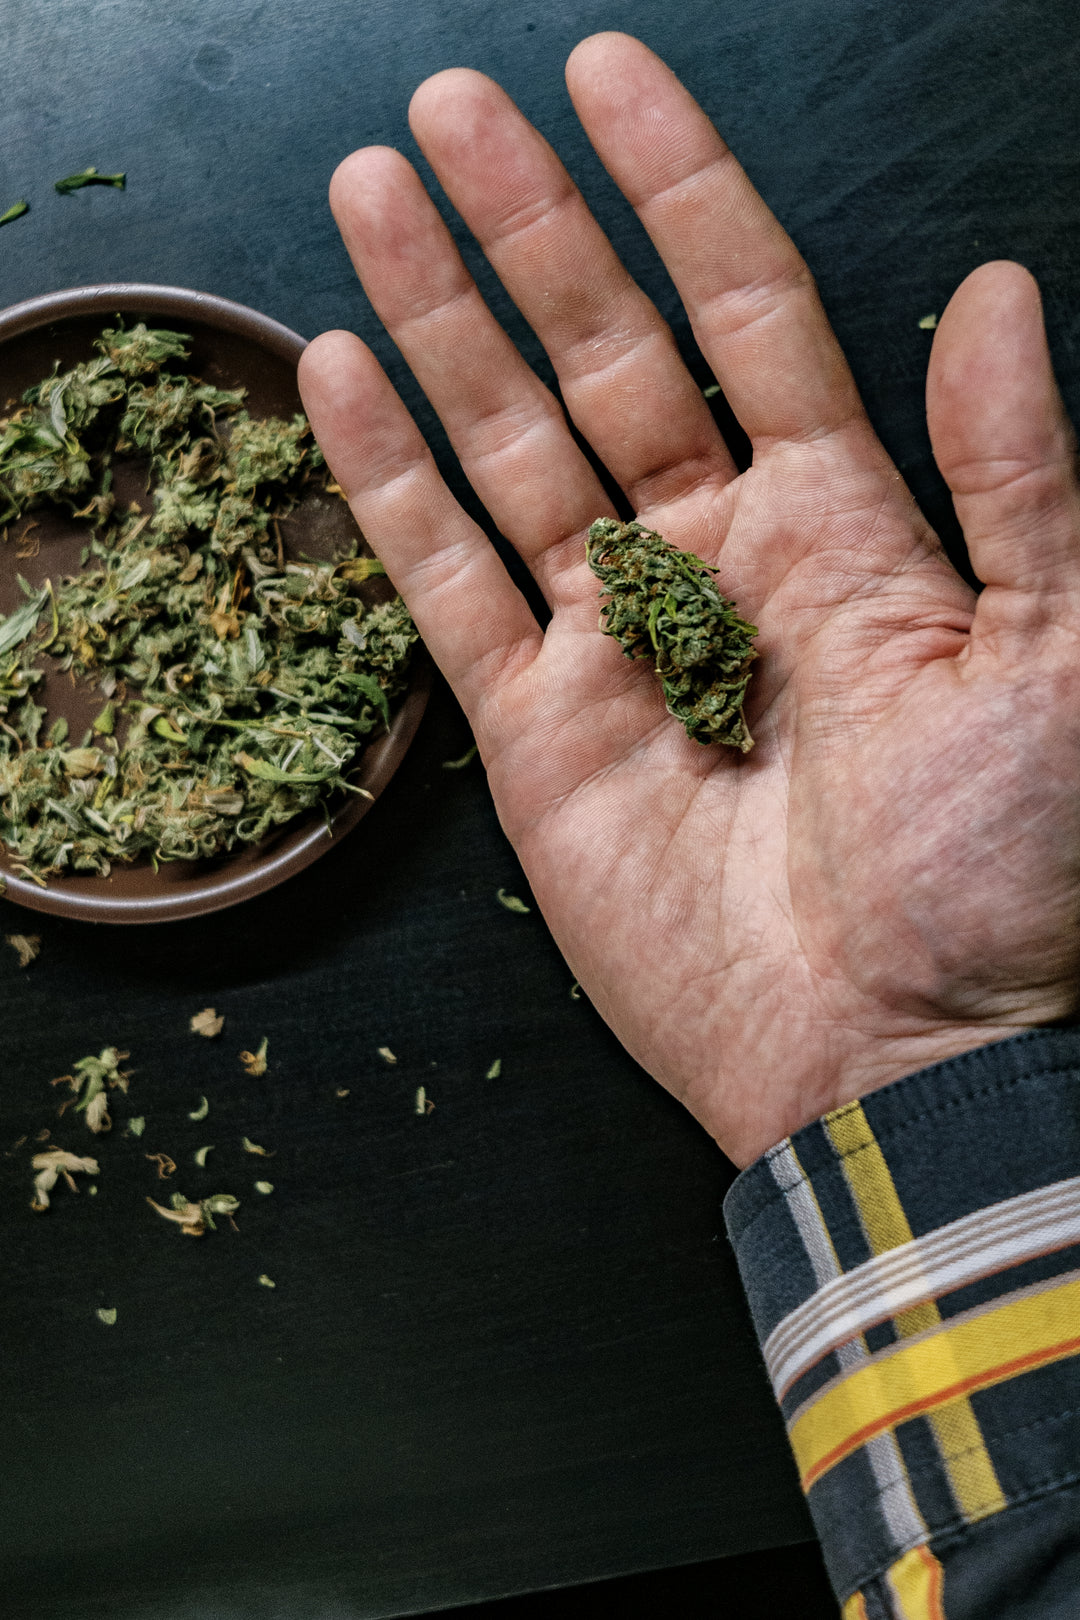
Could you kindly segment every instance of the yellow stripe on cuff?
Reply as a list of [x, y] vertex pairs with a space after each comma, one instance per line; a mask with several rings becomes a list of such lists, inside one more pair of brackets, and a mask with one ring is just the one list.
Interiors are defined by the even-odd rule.
[[[883, 1153], [860, 1103], [855, 1101], [825, 1116], [824, 1125], [841, 1162], [872, 1253], [877, 1256], [913, 1241], [913, 1233]], [[975, 1414], [967, 1399], [958, 1399], [943, 1410], [931, 1410], [928, 1414], [955, 1500], [966, 1521], [971, 1523], [1003, 1509], [1006, 1503]], [[898, 1313], [893, 1321], [899, 1338], [906, 1339], [933, 1329], [942, 1320], [936, 1303], [930, 1300]]]
[[1000, 1304], [964, 1314], [918, 1337], [878, 1353], [875, 1358], [830, 1383], [794, 1415], [788, 1432], [805, 1491], [840, 1461], [883, 1432], [1022, 1373], [1080, 1353], [1080, 1275], [1074, 1272], [1063, 1282], [1034, 1286]]
[[886, 1582], [891, 1594], [895, 1620], [946, 1620], [943, 1602], [944, 1568], [927, 1546], [920, 1545], [905, 1554], [887, 1571]]

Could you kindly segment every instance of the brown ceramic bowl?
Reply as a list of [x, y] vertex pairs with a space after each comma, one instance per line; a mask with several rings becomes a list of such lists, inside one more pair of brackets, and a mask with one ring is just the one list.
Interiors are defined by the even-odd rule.
[[[183, 331], [192, 337], [191, 371], [221, 388], [245, 387], [252, 416], [290, 416], [301, 409], [295, 370], [306, 340], [266, 316], [221, 298], [188, 290], [137, 284], [113, 284], [50, 293], [0, 311], [0, 415], [8, 414], [25, 388], [47, 375], [57, 361], [64, 369], [91, 355], [91, 342], [117, 315]], [[191, 917], [225, 907], [264, 891], [303, 869], [358, 823], [373, 800], [351, 793], [343, 803], [330, 805], [329, 827], [320, 811], [309, 812], [254, 846], [214, 862], [164, 864], [155, 872], [147, 860], [115, 866], [110, 876], [52, 877], [45, 888], [13, 872], [4, 846], [0, 843], [0, 867], [8, 897], [32, 909], [91, 921], [137, 923]], [[0, 544], [0, 614], [8, 614], [22, 599], [15, 580], [18, 572], [33, 584], [77, 570], [86, 527], [50, 508], [41, 508], [10, 526], [7, 544]], [[429, 692], [429, 667], [422, 658], [387, 733], [364, 749], [351, 780], [375, 798], [388, 783], [416, 731]], [[282, 525], [286, 553], [328, 557], [353, 538], [363, 540], [344, 502], [338, 496], [312, 492]], [[45, 659], [44, 699], [52, 716], [65, 715], [75, 736], [85, 729], [100, 705], [100, 694], [74, 685]], [[146, 499], [136, 476], [126, 489], [117, 475], [118, 490], [125, 499]], [[371, 580], [362, 589], [375, 601], [392, 590], [384, 580]]]

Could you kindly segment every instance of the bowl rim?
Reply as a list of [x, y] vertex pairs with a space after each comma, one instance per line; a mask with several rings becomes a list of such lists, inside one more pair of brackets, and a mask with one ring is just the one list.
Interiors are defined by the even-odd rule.
[[[0, 875], [3, 897], [36, 911], [87, 921], [132, 924], [186, 919], [229, 907], [271, 889], [307, 867], [360, 821], [392, 778], [416, 732], [430, 693], [431, 669], [421, 650], [409, 687], [385, 734], [363, 751], [361, 770], [365, 795], [352, 795], [326, 820], [317, 809], [307, 814], [298, 828], [277, 834], [277, 847], [237, 870], [228, 869], [244, 856], [226, 857], [222, 864], [178, 891], [122, 897], [101, 892], [111, 880], [91, 875], [54, 879], [44, 888], [10, 870], [8, 850], [0, 843]], [[139, 282], [110, 282], [43, 293], [0, 310], [0, 348], [11, 340], [64, 319], [131, 312], [193, 321], [251, 339], [280, 359], [295, 365], [309, 341], [290, 328], [251, 307], [214, 294], [173, 286]]]

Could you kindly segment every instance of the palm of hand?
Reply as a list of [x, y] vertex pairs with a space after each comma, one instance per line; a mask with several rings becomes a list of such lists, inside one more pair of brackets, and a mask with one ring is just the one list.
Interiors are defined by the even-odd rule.
[[[1072, 631], [1061, 598], [1078, 526], [1066, 435], [1044, 352], [1034, 287], [1015, 266], [977, 272], [941, 323], [931, 380], [931, 429], [987, 590], [978, 602], [945, 561], [867, 423], [797, 256], [693, 104], [643, 46], [609, 35], [580, 48], [571, 87], [596, 145], [659, 243], [724, 388], [755, 443], [754, 466], [739, 478], [654, 312], [616, 270], [553, 157], [495, 88], [475, 75], [444, 75], [419, 93], [418, 134], [439, 174], [554, 359], [568, 406], [651, 527], [721, 566], [721, 586], [762, 632], [748, 713], [758, 746], [746, 759], [692, 743], [665, 714], [655, 678], [597, 632], [597, 583], [584, 563], [583, 528], [609, 506], [553, 407], [489, 319], [417, 182], [396, 154], [357, 154], [336, 180], [338, 218], [373, 301], [437, 406], [474, 484], [545, 588], [554, 616], [543, 637], [486, 543], [452, 504], [388, 383], [357, 341], [328, 335], [304, 357], [304, 399], [333, 468], [471, 717], [501, 817], [551, 928], [586, 990], [635, 1057], [678, 1094], [740, 1163], [827, 1108], [923, 1064], [1073, 1009], [1078, 963], [1073, 925], [1080, 902], [1075, 747], [1063, 715], [1077, 712]], [[699, 219], [725, 211], [744, 220], [740, 278], [701, 263]], [[634, 116], [653, 108], [647, 159]], [[593, 267], [595, 299], [580, 278], [580, 263]], [[996, 346], [972, 339], [990, 321]]]

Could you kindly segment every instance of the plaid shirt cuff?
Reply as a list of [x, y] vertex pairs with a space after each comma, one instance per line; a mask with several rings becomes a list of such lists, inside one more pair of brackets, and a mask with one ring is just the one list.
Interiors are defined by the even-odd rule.
[[[1005, 1620], [1006, 1616], [1080, 1615], [1080, 1030], [1034, 1030], [922, 1071], [834, 1112], [775, 1147], [735, 1180], [724, 1210], [768, 1370], [846, 1620]], [[1060, 1585], [1065, 1607], [1040, 1602], [1038, 1581]], [[1014, 1609], [1007, 1599], [1012, 1589], [1025, 1593]]]

